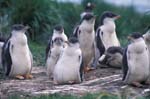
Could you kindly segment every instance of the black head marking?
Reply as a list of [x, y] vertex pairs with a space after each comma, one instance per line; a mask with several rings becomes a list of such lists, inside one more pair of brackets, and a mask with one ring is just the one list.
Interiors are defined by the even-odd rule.
[[82, 20], [89, 20], [95, 17], [93, 14], [87, 13], [89, 14], [87, 14], [84, 16], [83, 16]]
[[132, 33], [130, 37], [135, 38], [133, 39], [143, 38], [142, 34], [141, 34], [137, 32], [133, 33]]
[[60, 31], [60, 33], [62, 33], [64, 28], [63, 27], [62, 25], [57, 25], [53, 28], [55, 29], [53, 30]]
[[111, 46], [113, 47], [109, 47], [107, 50], [107, 54], [108, 53], [112, 54], [119, 53], [123, 55], [123, 48], [115, 46]]
[[57, 45], [62, 45], [63, 43], [63, 39], [60, 37], [58, 37], [54, 39], [53, 43], [55, 43]]
[[21, 24], [16, 24], [12, 26], [12, 30], [16, 30], [17, 31], [22, 30], [26, 28], [27, 27]]
[[90, 2], [88, 2], [85, 7], [85, 11], [88, 12], [93, 12], [91, 11], [95, 8], [95, 4], [94, 4]]
[[79, 42], [77, 38], [75, 37], [70, 37], [69, 40], [70, 43], [74, 44]]
[[103, 25], [103, 22], [105, 18], [114, 18], [118, 16], [120, 16], [110, 11], [106, 11], [104, 12], [103, 12], [102, 16], [101, 14], [100, 25]]

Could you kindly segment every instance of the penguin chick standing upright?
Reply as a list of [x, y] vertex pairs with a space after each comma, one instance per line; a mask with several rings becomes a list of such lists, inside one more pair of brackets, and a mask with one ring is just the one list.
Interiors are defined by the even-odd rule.
[[96, 43], [97, 47], [99, 50], [100, 56], [102, 56], [107, 49], [112, 46], [120, 46], [120, 43], [117, 37], [116, 33], [116, 29], [115, 20], [119, 18], [120, 16], [109, 11], [107, 11], [103, 13], [101, 17], [100, 24], [100, 25], [97, 30], [96, 33]]
[[73, 37], [69, 39], [69, 41], [68, 45], [64, 50], [59, 59], [54, 69], [54, 82], [57, 84], [75, 83], [80, 83], [83, 79], [82, 80], [83, 75], [82, 73], [83, 69], [82, 64], [82, 54], [81, 49], [80, 49], [78, 40], [75, 38]]
[[148, 79], [150, 73], [149, 58], [149, 54], [147, 46], [145, 43], [144, 39], [142, 35], [138, 33], [133, 33], [130, 37], [129, 35], [129, 39], [131, 42], [127, 47], [124, 53], [123, 58], [123, 81], [128, 84], [131, 84], [138, 87], [142, 87], [142, 84], [140, 83], [146, 83]]
[[50, 50], [48, 54], [47, 60], [46, 60], [47, 74], [49, 77], [49, 78], [53, 78], [53, 71], [57, 62], [59, 58], [61, 53], [62, 53], [64, 46], [63, 48], [63, 43], [64, 43], [62, 38], [58, 37], [56, 37], [53, 42], [53, 46]]
[[94, 32], [95, 19], [96, 17], [92, 14], [86, 14], [82, 19], [82, 21], [79, 27], [78, 32], [77, 30], [75, 34], [79, 41], [81, 50], [82, 50], [83, 57], [83, 61], [84, 69], [85, 71], [89, 70], [89, 65], [93, 58], [94, 58], [95, 48], [95, 30]]
[[[48, 45], [46, 49], [46, 59], [47, 61], [48, 54], [51, 48], [52, 46], [53, 48], [53, 43], [55, 39], [55, 38], [60, 37], [58, 38], [62, 38], [63, 42], [68, 42], [66, 41], [68, 41], [68, 37], [67, 36], [64, 32], [64, 28], [60, 25], [58, 25], [54, 27], [53, 34], [51, 38], [48, 43]], [[64, 47], [67, 45], [64, 43]]]
[[32, 55], [28, 46], [27, 38], [25, 34], [26, 30], [27, 32], [28, 27], [26, 26], [24, 26], [20, 24], [15, 24], [17, 25], [13, 25], [11, 35], [7, 41], [5, 43], [2, 50], [2, 62], [4, 69], [6, 75], [10, 77], [14, 77], [20, 79], [29, 79], [33, 77], [31, 74], [32, 65], [33, 61], [32, 59]]

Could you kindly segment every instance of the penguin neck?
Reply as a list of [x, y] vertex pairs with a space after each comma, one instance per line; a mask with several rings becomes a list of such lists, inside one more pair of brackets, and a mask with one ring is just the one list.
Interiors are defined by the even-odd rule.
[[60, 33], [56, 32], [53, 32], [52, 40], [53, 40], [57, 37], [61, 37], [66, 34], [63, 33], [65, 32]]
[[26, 33], [23, 33], [19, 31], [12, 31], [12, 39], [16, 42], [22, 45], [26, 45], [27, 43], [27, 38], [25, 34]]
[[63, 45], [59, 45], [55, 44], [54, 43], [53, 48], [60, 49], [58, 48], [63, 48]]
[[143, 38], [139, 38], [132, 41], [132, 43], [133, 43], [137, 44], [135, 43], [143, 42], [145, 40]]
[[110, 33], [114, 33], [116, 28], [116, 26], [114, 20], [110, 19], [106, 19], [108, 20], [104, 20], [104, 25], [102, 26], [104, 26], [106, 31]]
[[141, 53], [145, 50], [145, 46], [146, 48], [147, 46], [143, 38], [138, 38], [140, 39], [137, 39], [131, 42], [132, 43], [128, 46], [130, 47], [134, 50], [130, 51], [133, 52], [135, 51], [137, 53]]
[[75, 51], [75, 50], [79, 49], [79, 44], [75, 44], [67, 46], [67, 51], [68, 49], [67, 53], [68, 55], [72, 55]]
[[85, 30], [86, 30], [91, 33], [94, 29], [94, 26], [95, 22], [91, 23], [86, 21], [84, 21], [81, 23], [81, 27]]

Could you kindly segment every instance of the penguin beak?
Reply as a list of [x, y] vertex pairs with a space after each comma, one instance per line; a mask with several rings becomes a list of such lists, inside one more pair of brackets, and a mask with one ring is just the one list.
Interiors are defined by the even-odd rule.
[[126, 37], [129, 38], [127, 39], [132, 41], [134, 39], [130, 36]]
[[115, 20], [120, 18], [122, 16], [118, 15], [114, 17]]
[[25, 26], [25, 30], [28, 30], [30, 27], [29, 26]]
[[68, 45], [69, 45], [69, 42], [67, 41], [64, 42]]

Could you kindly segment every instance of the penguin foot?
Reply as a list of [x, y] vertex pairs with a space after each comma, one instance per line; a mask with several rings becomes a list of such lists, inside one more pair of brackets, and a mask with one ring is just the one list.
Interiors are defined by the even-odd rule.
[[69, 84], [75, 84], [77, 82], [73, 81], [68, 81]]
[[16, 75], [15, 78], [20, 80], [24, 80], [25, 78], [21, 75]]
[[27, 74], [23, 76], [27, 79], [32, 79], [34, 77], [30, 74]]
[[88, 67], [87, 65], [84, 69], [84, 71], [85, 73], [91, 71], [95, 69], [96, 68]]
[[144, 87], [143, 85], [138, 82], [132, 82], [132, 84], [133, 86], [141, 88]]

